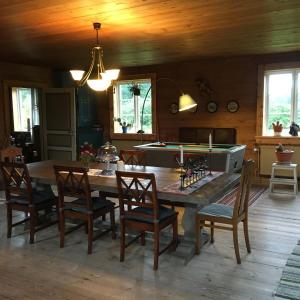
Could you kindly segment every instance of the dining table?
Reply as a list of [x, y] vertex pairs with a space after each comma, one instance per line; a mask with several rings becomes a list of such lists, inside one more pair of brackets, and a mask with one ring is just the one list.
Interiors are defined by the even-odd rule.
[[[161, 204], [166, 204], [184, 208], [181, 224], [183, 229], [183, 234], [180, 235], [180, 242], [176, 253], [180, 256], [182, 256], [187, 263], [194, 254], [195, 232], [195, 217], [197, 212], [206, 205], [215, 202], [239, 183], [240, 173], [213, 172], [205, 176], [195, 184], [185, 189], [180, 189], [180, 175], [182, 171], [180, 168], [171, 168], [148, 166], [143, 166], [125, 165], [125, 171], [132, 172], [152, 173], [155, 174], [157, 188], [158, 198]], [[83, 166], [82, 162], [76, 161], [46, 160], [27, 164], [30, 176], [33, 180], [42, 185], [56, 185], [53, 165], [74, 166]], [[117, 187], [116, 176], [101, 175], [102, 170], [106, 168], [106, 164], [94, 162], [89, 164], [88, 173], [90, 185], [92, 189], [111, 193], [118, 193]], [[203, 231], [201, 238], [204, 242], [208, 239], [207, 233]], [[117, 164], [111, 164], [110, 167], [115, 170], [117, 169]]]

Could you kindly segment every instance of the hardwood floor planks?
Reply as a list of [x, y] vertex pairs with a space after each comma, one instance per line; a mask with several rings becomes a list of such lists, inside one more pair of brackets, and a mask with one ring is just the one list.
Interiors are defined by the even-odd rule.
[[12, 239], [6, 239], [5, 206], [0, 204], [0, 299], [52, 299], [89, 299], [222, 299], [273, 299], [273, 293], [280, 279], [286, 260], [300, 236], [300, 196], [288, 203], [284, 198], [274, 201], [266, 192], [249, 211], [249, 228], [252, 253], [248, 255], [245, 245], [242, 226], [238, 230], [242, 264], [236, 265], [231, 232], [216, 230], [215, 243], [204, 245], [200, 255], [195, 257], [185, 266], [182, 259], [168, 252], [160, 257], [159, 269], [156, 273], [152, 269], [153, 259], [152, 242], [148, 240], [145, 248], [135, 243], [127, 249], [124, 263], [119, 263], [119, 240], [113, 241], [108, 234], [94, 243], [94, 254], [86, 255], [87, 239], [83, 229], [74, 232], [67, 236], [65, 249], [60, 249], [57, 227], [53, 226], [38, 233], [36, 243], [30, 246], [27, 233], [23, 233], [23, 225], [15, 229]]

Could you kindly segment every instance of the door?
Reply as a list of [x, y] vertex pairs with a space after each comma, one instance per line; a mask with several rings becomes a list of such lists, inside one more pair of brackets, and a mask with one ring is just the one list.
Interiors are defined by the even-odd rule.
[[75, 97], [75, 93], [74, 89], [67, 89], [47, 89], [44, 94], [42, 106], [43, 118], [43, 146], [44, 159], [67, 160], [76, 160], [76, 120]]

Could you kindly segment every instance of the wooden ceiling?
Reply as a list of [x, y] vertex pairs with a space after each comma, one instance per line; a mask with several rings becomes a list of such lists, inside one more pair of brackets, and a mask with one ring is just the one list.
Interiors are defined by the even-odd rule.
[[100, 40], [104, 50], [104, 61], [106, 68], [147, 65], [209, 57], [287, 52], [300, 50], [300, 0], [158, 0], [8, 0], [0, 2], [0, 61], [4, 61], [49, 66], [54, 68], [87, 67], [90, 62], [90, 49], [95, 43], [95, 32], [92, 26], [92, 22], [101, 22]]

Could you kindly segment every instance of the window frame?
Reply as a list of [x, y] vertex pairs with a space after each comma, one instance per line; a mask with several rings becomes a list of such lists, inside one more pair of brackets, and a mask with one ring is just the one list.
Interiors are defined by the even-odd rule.
[[[151, 88], [150, 93], [151, 91], [152, 107], [152, 134], [143, 134], [142, 137], [143, 140], [153, 141], [157, 139], [157, 122], [156, 99], [156, 74], [150, 73], [149, 74], [145, 74], [121, 76], [116, 82], [121, 81], [126, 81], [144, 79], [151, 79]], [[115, 84], [110, 91], [109, 96], [109, 107], [110, 115], [109, 113], [110, 118], [109, 122], [110, 126], [110, 139], [131, 140], [141, 140], [141, 134], [135, 133], [114, 133], [114, 125], [115, 125], [113, 120], [114, 116], [114, 94]]]
[[[270, 138], [274, 136], [264, 135], [263, 131], [265, 126], [264, 121], [265, 121], [264, 117], [266, 110], [265, 99], [266, 99], [265, 95], [266, 91], [264, 88], [266, 85], [266, 78], [265, 74], [266, 72], [270, 73], [282, 71], [282, 73], [289, 71], [293, 73], [293, 77], [297, 69], [300, 69], [300, 62], [292, 62], [288, 63], [279, 63], [259, 65], [258, 70], [258, 75], [257, 106], [256, 129], [256, 137], [268, 137]], [[293, 81], [292, 93], [293, 99], [292, 97], [292, 102], [296, 102], [295, 87], [295, 81]], [[295, 108], [297, 104], [293, 103], [293, 107]], [[296, 112], [294, 109], [294, 119]], [[288, 136], [282, 136], [285, 137], [290, 137]]]

